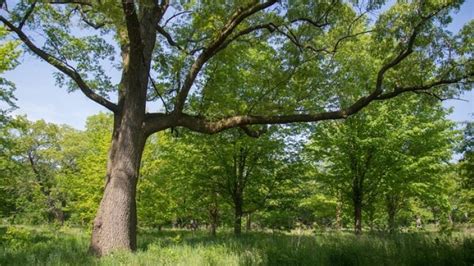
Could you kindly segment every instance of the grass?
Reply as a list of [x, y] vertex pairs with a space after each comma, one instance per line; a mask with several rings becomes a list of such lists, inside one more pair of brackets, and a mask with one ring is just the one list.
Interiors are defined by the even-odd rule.
[[79, 229], [69, 228], [39, 228], [13, 226], [0, 228], [0, 265], [474, 265], [474, 237], [460, 234], [445, 235], [433, 233], [407, 233], [391, 235], [381, 234], [369, 234], [356, 237], [348, 233], [294, 234], [254, 232], [235, 237], [228, 233], [222, 233], [213, 239], [206, 232], [172, 231], [142, 231], [139, 237], [139, 250], [133, 253], [118, 252], [100, 259], [87, 255], [89, 236]]

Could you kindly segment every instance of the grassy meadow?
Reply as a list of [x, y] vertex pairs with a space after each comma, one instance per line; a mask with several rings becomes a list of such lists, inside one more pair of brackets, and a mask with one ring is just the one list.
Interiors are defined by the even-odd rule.
[[0, 265], [474, 265], [474, 237], [469, 234], [453, 233], [449, 234], [429, 233], [367, 234], [357, 237], [349, 233], [314, 233], [309, 231], [301, 233], [269, 233], [259, 232], [245, 233], [239, 237], [234, 237], [231, 233], [223, 232], [214, 237], [203, 231], [194, 232], [179, 230], [165, 230], [161, 231], [141, 230], [138, 241], [138, 251], [134, 253], [118, 252], [100, 259], [91, 256], [87, 253], [89, 238], [89, 234], [80, 229], [64, 227], [59, 228], [47, 227], [5, 226], [0, 228]]

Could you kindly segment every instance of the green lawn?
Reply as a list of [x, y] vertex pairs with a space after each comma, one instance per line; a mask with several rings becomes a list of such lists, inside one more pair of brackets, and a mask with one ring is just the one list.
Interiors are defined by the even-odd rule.
[[139, 250], [135, 253], [119, 253], [100, 259], [88, 255], [87, 251], [89, 238], [88, 234], [76, 228], [60, 228], [2, 227], [0, 231], [1, 246], [0, 253], [0, 265], [474, 265], [474, 238], [455, 233], [450, 236], [432, 233], [407, 233], [392, 235], [364, 235], [358, 238], [348, 233], [334, 233], [295, 235], [276, 233], [249, 233], [237, 238], [228, 233], [221, 233], [215, 238], [208, 236], [206, 232], [170, 231], [141, 231], [139, 238]]

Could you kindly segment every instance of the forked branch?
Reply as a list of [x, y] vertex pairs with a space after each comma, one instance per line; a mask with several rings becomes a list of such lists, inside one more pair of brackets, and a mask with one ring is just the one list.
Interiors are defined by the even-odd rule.
[[235, 12], [213, 40], [202, 52], [194, 62], [190, 68], [182, 87], [178, 93], [175, 106], [174, 112], [181, 113], [182, 111], [189, 92], [198, 74], [206, 62], [222, 49], [222, 46], [227, 39], [244, 19], [256, 13], [269, 7], [277, 2], [276, 0], [270, 0], [262, 3], [256, 2], [244, 8], [240, 8]]
[[76, 83], [79, 88], [88, 98], [101, 105], [113, 112], [117, 112], [119, 108], [117, 105], [111, 102], [98, 94], [91, 89], [76, 70], [55, 56], [43, 50], [34, 44], [26, 34], [19, 28], [2, 16], [0, 16], [0, 21], [10, 30], [16, 33], [16, 34], [27, 47], [35, 54], [63, 73], [70, 77]]

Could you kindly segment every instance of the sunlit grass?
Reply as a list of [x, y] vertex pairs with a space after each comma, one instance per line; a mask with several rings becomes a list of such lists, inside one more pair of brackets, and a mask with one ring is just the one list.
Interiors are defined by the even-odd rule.
[[214, 238], [204, 232], [194, 232], [174, 230], [154, 231], [150, 230], [142, 231], [139, 237], [139, 250], [134, 253], [118, 252], [100, 259], [87, 255], [89, 234], [80, 229], [60, 228], [9, 227], [0, 228], [0, 265], [472, 265], [474, 261], [474, 238], [458, 233], [450, 235], [431, 233], [407, 233], [391, 235], [383, 234], [368, 234], [357, 237], [349, 233], [290, 234], [286, 233], [248, 233], [236, 238], [229, 233], [223, 232]]

